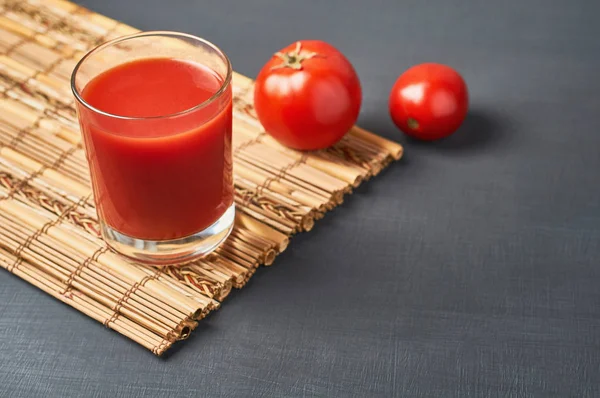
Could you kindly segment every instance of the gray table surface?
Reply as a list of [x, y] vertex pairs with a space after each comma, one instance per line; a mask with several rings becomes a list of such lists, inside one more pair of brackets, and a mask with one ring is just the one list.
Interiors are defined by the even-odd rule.
[[[360, 125], [404, 143], [407, 157], [365, 185], [308, 234], [299, 235], [272, 268], [260, 270], [247, 288], [232, 295], [222, 309], [207, 319], [188, 341], [175, 347], [165, 358], [155, 358], [150, 352], [6, 272], [0, 272], [0, 395], [8, 397], [309, 397], [513, 397], [600, 397], [600, 23], [600, 1], [522, 0], [487, 1], [445, 0], [162, 1], [86, 0], [81, 4], [144, 30], [165, 29], [191, 32], [215, 42], [229, 54], [237, 71], [253, 77], [271, 53], [300, 38], [319, 38], [338, 46], [355, 65], [365, 90]], [[442, 143], [424, 144], [407, 139], [393, 127], [387, 113], [388, 91], [398, 74], [413, 64], [426, 61], [446, 62], [460, 70], [470, 86], [472, 115], [458, 134]]]

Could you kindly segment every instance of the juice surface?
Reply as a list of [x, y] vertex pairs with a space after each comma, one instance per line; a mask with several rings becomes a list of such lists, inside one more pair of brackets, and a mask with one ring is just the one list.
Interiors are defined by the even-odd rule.
[[79, 105], [80, 120], [90, 164], [96, 204], [101, 218], [112, 228], [126, 235], [140, 239], [161, 240], [181, 238], [199, 232], [214, 223], [233, 202], [231, 150], [231, 87], [207, 104], [197, 107], [214, 96], [224, 83], [215, 72], [201, 65], [169, 58], [149, 58], [122, 64], [106, 71], [92, 79], [83, 90], [82, 97], [91, 106], [103, 112], [120, 117], [99, 114]]

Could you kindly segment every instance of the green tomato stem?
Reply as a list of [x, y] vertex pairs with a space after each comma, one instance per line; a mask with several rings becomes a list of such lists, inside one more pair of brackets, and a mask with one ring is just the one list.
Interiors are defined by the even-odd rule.
[[300, 41], [298, 41], [294, 50], [290, 52], [284, 53], [278, 52], [274, 54], [274, 55], [282, 60], [282, 63], [278, 65], [272, 67], [271, 70], [286, 68], [290, 68], [296, 70], [302, 70], [302, 64], [305, 60], [313, 58], [319, 56], [319, 54], [312, 52], [306, 52], [302, 53], [301, 45]]

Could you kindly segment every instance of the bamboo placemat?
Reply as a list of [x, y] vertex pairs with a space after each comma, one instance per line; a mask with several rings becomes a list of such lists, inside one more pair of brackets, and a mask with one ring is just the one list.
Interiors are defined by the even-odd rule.
[[176, 341], [186, 338], [202, 318], [219, 307], [233, 287], [242, 288], [260, 264], [271, 265], [277, 255], [287, 247], [290, 236], [301, 231], [309, 231], [325, 212], [342, 203], [344, 195], [402, 156], [402, 146], [355, 126], [336, 147], [317, 152], [302, 153], [284, 148], [263, 132], [253, 112], [251, 97], [253, 80], [234, 74], [234, 176], [237, 211], [235, 227], [229, 239], [213, 255], [182, 268], [152, 269], [127, 262], [107, 249], [100, 237], [86, 163], [69, 83], [70, 75], [78, 59], [95, 45], [138, 30], [63, 0], [0, 0], [0, 266], [161, 356]]

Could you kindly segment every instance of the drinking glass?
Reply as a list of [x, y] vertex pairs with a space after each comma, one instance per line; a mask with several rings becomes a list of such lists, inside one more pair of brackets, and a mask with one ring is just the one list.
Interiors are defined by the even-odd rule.
[[[93, 49], [80, 60], [73, 71], [71, 83], [91, 177], [94, 197], [103, 238], [113, 250], [134, 260], [155, 265], [182, 264], [208, 254], [227, 238], [233, 226], [235, 215], [232, 170], [232, 92], [231, 87], [232, 67], [225, 53], [208, 41], [185, 33], [159, 31], [139, 33], [115, 39]], [[203, 70], [190, 84], [206, 86], [203, 73], [209, 74], [218, 81], [210, 98], [173, 113], [170, 103], [165, 101], [165, 112], [161, 111], [163, 97], [160, 92], [152, 93], [152, 86], [136, 87], [136, 75], [133, 71], [130, 78], [117, 80], [109, 78], [125, 65], [139, 65], [137, 77], [144, 75], [143, 67], [157, 60], [164, 61], [165, 77], [177, 81], [180, 76], [172, 71], [183, 66]], [[157, 103], [153, 114], [143, 115], [120, 114], [118, 104], [128, 105], [130, 101]], [[117, 84], [121, 89], [103, 109], [94, 105], [90, 98], [111, 96]], [[122, 84], [132, 84], [131, 91], [123, 92]], [[176, 62], [178, 67], [167, 68], [169, 62]]]

